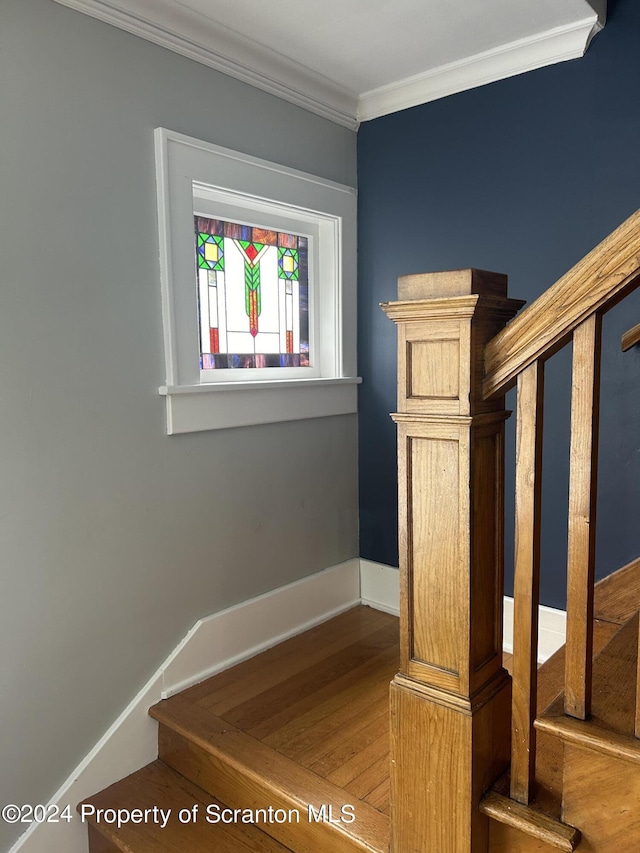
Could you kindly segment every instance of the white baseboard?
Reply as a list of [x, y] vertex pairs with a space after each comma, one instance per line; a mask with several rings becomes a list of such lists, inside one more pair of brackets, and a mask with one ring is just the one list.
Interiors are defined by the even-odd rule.
[[[538, 663], [543, 663], [566, 643], [566, 612], [542, 605], [539, 610]], [[503, 645], [504, 650], [510, 653], [513, 651], [513, 624], [514, 602], [513, 598], [505, 596], [504, 601], [504, 615], [503, 624], [504, 628]]]
[[[157, 725], [147, 714], [149, 707], [162, 699], [253, 656], [360, 603], [397, 615], [399, 611], [399, 574], [397, 568], [356, 558], [200, 620], [142, 688], [96, 745], [62, 785], [49, 803], [62, 809], [69, 804], [74, 817], [71, 822], [33, 824], [8, 853], [88, 853], [87, 831], [74, 810], [77, 803], [139, 769], [157, 757]], [[545, 660], [565, 642], [566, 613], [547, 607], [540, 607], [539, 661]], [[511, 652], [513, 639], [513, 599], [505, 597], [504, 649]]]
[[[362, 603], [387, 612], [399, 614], [399, 574], [397, 569], [390, 566], [362, 559], [360, 563]], [[539, 629], [538, 662], [542, 663], [566, 642], [566, 612], [545, 606], [539, 606]], [[503, 649], [511, 654], [513, 650], [513, 598], [504, 596]]]
[[370, 606], [375, 609], [381, 610], [399, 616], [399, 573], [396, 568], [360, 558], [360, 591], [362, 604]]
[[88, 853], [87, 831], [75, 810], [77, 803], [139, 769], [157, 758], [157, 725], [148, 715], [148, 708], [161, 699], [202, 680], [314, 626], [360, 603], [360, 561], [356, 558], [200, 620], [154, 674], [95, 746], [49, 801], [62, 809], [69, 804], [74, 818], [71, 822], [33, 824], [8, 853]]

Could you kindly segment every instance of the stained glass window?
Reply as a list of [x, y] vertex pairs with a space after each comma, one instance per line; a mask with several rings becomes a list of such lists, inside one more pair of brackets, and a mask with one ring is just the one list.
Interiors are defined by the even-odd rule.
[[309, 328], [308, 239], [303, 236], [248, 226], [232, 222], [195, 216], [195, 237], [200, 338], [200, 369], [232, 368], [309, 367]]

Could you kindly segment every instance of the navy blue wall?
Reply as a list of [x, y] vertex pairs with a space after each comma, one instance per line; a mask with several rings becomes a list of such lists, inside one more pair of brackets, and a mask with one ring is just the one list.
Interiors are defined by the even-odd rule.
[[[397, 504], [395, 427], [387, 414], [396, 408], [396, 330], [377, 305], [396, 298], [397, 277], [403, 274], [474, 266], [509, 274], [509, 295], [532, 301], [640, 205], [640, 3], [634, 0], [610, 2], [609, 21], [584, 58], [536, 71], [363, 124], [359, 132], [359, 370], [364, 379], [360, 401], [360, 480], [361, 556], [397, 566]], [[620, 353], [621, 332], [640, 321], [640, 296], [638, 292], [605, 316], [601, 434], [597, 573], [600, 578], [640, 554], [640, 348]], [[570, 346], [546, 364], [542, 602], [564, 608], [570, 376]], [[507, 592], [511, 583], [513, 501], [507, 504]], [[513, 478], [513, 416], [508, 432], [508, 480]], [[516, 403], [510, 393], [508, 408]]]

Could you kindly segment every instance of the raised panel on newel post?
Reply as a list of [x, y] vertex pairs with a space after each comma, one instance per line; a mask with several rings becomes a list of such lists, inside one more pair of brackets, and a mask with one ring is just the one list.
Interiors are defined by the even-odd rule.
[[381, 306], [398, 327], [398, 411], [392, 415], [398, 429], [399, 527], [401, 606], [401, 667], [391, 686], [391, 754], [392, 850], [396, 853], [479, 853], [488, 849], [487, 818], [478, 811], [479, 800], [509, 763], [510, 678], [502, 666], [504, 431], [504, 398], [482, 399], [483, 346], [515, 315], [522, 302], [506, 298], [507, 276], [474, 269], [400, 277], [397, 301]]

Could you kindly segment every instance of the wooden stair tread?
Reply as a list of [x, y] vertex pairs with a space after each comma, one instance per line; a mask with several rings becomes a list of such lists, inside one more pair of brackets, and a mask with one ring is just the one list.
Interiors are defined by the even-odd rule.
[[385, 814], [389, 812], [389, 769], [381, 766], [377, 772], [371, 767], [388, 753], [386, 742], [389, 731], [389, 684], [399, 667], [398, 618], [366, 607], [358, 607], [182, 693], [182, 697], [219, 719], [293, 760], [297, 764], [349, 790]]
[[[574, 849], [565, 845], [572, 843], [577, 844], [579, 837], [574, 828], [562, 822], [563, 744], [560, 739], [545, 731], [537, 731], [536, 783], [531, 804], [526, 807], [509, 799], [509, 779], [508, 774], [500, 779], [481, 805], [482, 811], [492, 817], [490, 853], [527, 853], [531, 850]], [[537, 712], [540, 716], [562, 693], [564, 683], [565, 651], [564, 645], [538, 668]], [[615, 623], [597, 620], [594, 624], [594, 658], [604, 649], [620, 628]], [[532, 843], [539, 843], [540, 847], [530, 847]]]
[[[564, 687], [565, 658], [565, 646], [563, 646], [538, 668], [537, 713], [542, 714], [546, 709], [557, 697]], [[594, 660], [602, 652], [619, 630], [618, 624], [610, 621], [594, 619], [593, 650]]]
[[[140, 853], [208, 850], [313, 853], [385, 853], [389, 845], [388, 686], [398, 667], [397, 618], [360, 606], [156, 705], [149, 713], [158, 721], [161, 759], [86, 801], [98, 808], [171, 808], [171, 820], [165, 829], [152, 822], [115, 827], [88, 820], [92, 853]], [[594, 631], [594, 695], [592, 720], [585, 722], [565, 717], [562, 709], [565, 649], [559, 650], [538, 670], [536, 788], [532, 805], [523, 807], [508, 798], [508, 777], [503, 778], [485, 798], [480, 809], [491, 818], [491, 853], [530, 851], [517, 838], [528, 835], [532, 850], [574, 850], [580, 834], [561, 820], [563, 742], [576, 743], [640, 763], [640, 742], [634, 737], [637, 618], [627, 621], [640, 599], [640, 559], [597, 585]], [[300, 825], [209, 824], [204, 817], [208, 805], [234, 808], [299, 810]], [[330, 805], [334, 820], [344, 805], [354, 806], [355, 823], [310, 822], [308, 804], [319, 810]], [[177, 821], [178, 810], [198, 804], [200, 820], [184, 824]]]
[[[561, 814], [563, 752], [561, 741], [540, 730], [537, 737], [536, 770], [536, 788], [530, 808], [559, 819]], [[565, 647], [563, 646], [538, 668], [537, 712], [540, 716], [562, 693], [564, 682], [565, 658]], [[603, 650], [618, 630], [618, 625], [598, 620], [594, 622], [594, 658]], [[503, 794], [508, 793], [508, 784], [505, 790], [502, 779], [494, 789]]]
[[[491, 816], [490, 833], [490, 852], [496, 853], [550, 853], [555, 849], [571, 849], [568, 844], [578, 842], [571, 822], [579, 828], [586, 824], [582, 814], [568, 815], [566, 824], [562, 819], [564, 744], [572, 741], [597, 748], [609, 749], [609, 754], [628, 757], [627, 752], [635, 753], [640, 742], [633, 738], [635, 682], [635, 657], [637, 653], [637, 621], [625, 625], [637, 610], [640, 603], [640, 560], [636, 560], [596, 585], [594, 631], [594, 710], [597, 716], [587, 723], [564, 717], [565, 646], [561, 648], [538, 669], [536, 783], [533, 799], [528, 807], [510, 801], [508, 774], [499, 781], [481, 804], [482, 811]], [[620, 681], [624, 682], [624, 702], [611, 701], [613, 688], [620, 688]], [[614, 731], [611, 725], [623, 727], [624, 735]], [[620, 653], [623, 658], [622, 664], [614, 662]]]
[[638, 616], [636, 615], [619, 629], [594, 661], [592, 715], [588, 721], [578, 720], [564, 715], [563, 694], [559, 695], [535, 723], [540, 731], [556, 735], [561, 740], [640, 763], [640, 741], [634, 737], [635, 717], [635, 697], [638, 639]]
[[595, 587], [594, 608], [594, 618], [612, 622], [621, 625], [628, 621], [640, 607], [640, 558], [633, 561], [597, 583]]
[[524, 832], [529, 836], [547, 844], [552, 847], [569, 853], [576, 849], [581, 837], [579, 830], [545, 814], [532, 809], [492, 790], [481, 800], [480, 809], [483, 813], [504, 824]]
[[[211, 824], [206, 821], [207, 808], [224, 808], [223, 804], [188, 780], [176, 773], [158, 760], [84, 801], [98, 809], [151, 810], [155, 807], [170, 812], [166, 825], [153, 821], [151, 811], [147, 820], [140, 823], [126, 822], [120, 827], [86, 816], [91, 829], [91, 849], [98, 853], [116, 851], [143, 853], [206, 853], [215, 849], [216, 853], [250, 853], [287, 853], [288, 849], [252, 824], [236, 822]], [[192, 809], [198, 807], [197, 818], [195, 822], [181, 823], [177, 816], [181, 809]]]
[[[299, 809], [302, 818], [298, 827], [262, 827], [298, 853], [354, 851], [386, 852], [389, 841], [389, 727], [388, 704], [389, 682], [399, 667], [398, 618], [360, 607], [312, 630], [313, 643], [302, 635], [154, 706], [149, 712], [159, 723], [160, 759], [232, 807]], [[308, 821], [308, 808], [331, 807], [333, 822]], [[355, 819], [352, 823], [344, 807], [353, 807]]]
[[177, 695], [155, 706], [150, 713], [161, 725], [159, 733], [160, 757], [179, 772], [197, 781], [204, 789], [213, 792], [232, 807], [298, 809], [301, 815], [300, 826], [284, 825], [278, 828], [281, 842], [293, 846], [298, 830], [306, 826], [311, 837], [316, 839], [315, 845], [310, 839], [307, 846], [295, 846], [296, 851], [322, 849], [317, 824], [308, 821], [308, 805], [317, 809], [331, 805], [332, 816], [340, 816], [344, 806], [354, 806], [356, 821], [352, 824], [330, 825], [330, 830], [341, 835], [330, 848], [336, 852], [353, 849], [382, 852], [387, 849], [390, 819], [372, 806], [282, 755], [275, 750]]
[[260, 695], [270, 688], [316, 665], [329, 656], [338, 653], [382, 627], [393, 623], [394, 617], [368, 607], [356, 607], [332, 619], [281, 643], [182, 692], [184, 696], [221, 716]]

